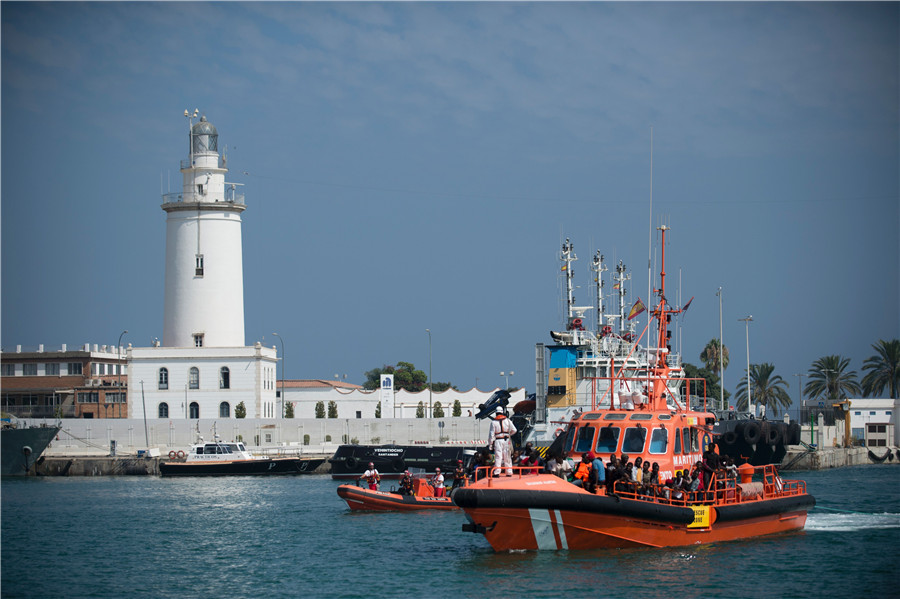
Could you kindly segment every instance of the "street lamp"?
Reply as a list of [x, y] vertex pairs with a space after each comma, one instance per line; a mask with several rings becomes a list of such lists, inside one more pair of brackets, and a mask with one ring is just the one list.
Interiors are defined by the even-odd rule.
[[509, 371], [507, 374], [503, 371], [499, 372], [500, 376], [505, 376], [506, 380], [506, 388], [508, 391], [509, 387], [509, 377], [515, 375], [514, 371]]
[[723, 341], [722, 298], [722, 287], [720, 286], [716, 294], [719, 298], [719, 310], [720, 332], [720, 336], [719, 338], [720, 344], [718, 349], [720, 366], [719, 372], [720, 384], [720, 410], [725, 410], [724, 393], [724, 349]]
[[119, 406], [118, 411], [118, 417], [121, 418], [122, 389], [121, 380], [122, 363], [121, 362], [121, 341], [123, 336], [128, 333], [128, 330], [123, 330], [120, 334], [117, 344], [118, 363], [117, 367], [118, 371], [118, 402]]
[[748, 317], [737, 320], [745, 322], [746, 334], [747, 365], [747, 384], [748, 406], [748, 410], [752, 415], [756, 415], [753, 407], [751, 394], [750, 375], [749, 339], [749, 322], [753, 321], [752, 315], [748, 315]]
[[432, 337], [430, 329], [426, 329], [429, 339], [429, 405], [429, 409], [428, 418], [433, 418], [432, 409], [432, 393], [433, 389], [432, 368]]
[[285, 354], [284, 349], [284, 343], [283, 338], [276, 333], [273, 332], [273, 335], [279, 338], [282, 348], [282, 355], [281, 362], [282, 360], [281, 379], [281, 417], [283, 420], [284, 416], [285, 395], [284, 388], [285, 364], [284, 358]]

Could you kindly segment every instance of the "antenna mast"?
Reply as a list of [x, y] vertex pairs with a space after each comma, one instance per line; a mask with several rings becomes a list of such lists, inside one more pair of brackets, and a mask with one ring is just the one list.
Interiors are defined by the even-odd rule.
[[601, 333], [603, 325], [603, 289], [604, 283], [602, 279], [602, 273], [609, 269], [603, 264], [604, 256], [597, 249], [591, 268], [596, 274], [595, 280], [596, 284], [597, 294], [596, 300], [597, 304], [597, 321], [596, 330], [598, 337]]

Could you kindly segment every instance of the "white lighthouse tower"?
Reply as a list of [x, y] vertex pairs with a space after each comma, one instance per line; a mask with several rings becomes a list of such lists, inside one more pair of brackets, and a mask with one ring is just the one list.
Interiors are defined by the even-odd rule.
[[165, 281], [163, 343], [156, 342], [150, 347], [128, 347], [128, 380], [142, 383], [139, 388], [129, 385], [129, 413], [158, 419], [171, 430], [175, 420], [191, 420], [194, 428], [205, 431], [213, 421], [240, 417], [270, 419], [279, 417], [275, 383], [277, 351], [258, 342], [245, 346], [242, 258], [241, 214], [246, 208], [240, 185], [226, 182], [225, 159], [219, 156], [217, 130], [207, 119], [184, 111], [189, 120], [189, 157], [181, 163], [183, 183], [181, 192], [164, 194], [162, 208], [166, 213]]
[[241, 214], [246, 207], [237, 185], [225, 182], [227, 170], [218, 153], [218, 134], [216, 129], [203, 115], [197, 123], [190, 119], [189, 158], [181, 163], [183, 179], [182, 192], [164, 195], [162, 208], [167, 214], [163, 347], [237, 347], [245, 344], [243, 296]]

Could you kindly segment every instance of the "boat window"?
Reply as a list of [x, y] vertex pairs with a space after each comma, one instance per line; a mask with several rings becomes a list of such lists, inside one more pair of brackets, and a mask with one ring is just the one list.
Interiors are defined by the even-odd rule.
[[599, 438], [596, 447], [596, 451], [600, 453], [613, 453], [617, 450], [619, 436], [621, 428], [613, 426], [606, 426], [601, 428]]
[[647, 429], [639, 426], [626, 428], [622, 448], [622, 452], [628, 454], [639, 454], [643, 452], [646, 438]]
[[667, 451], [667, 442], [668, 432], [662, 425], [658, 428], [653, 429], [651, 435], [650, 448], [649, 450], [651, 454], [665, 454]]
[[661, 414], [657, 417], [661, 420], [669, 420], [672, 418], [671, 414]]
[[197, 455], [203, 455], [204, 453], [204, 448], [201, 446], [197, 446], [195, 449], [194, 453]]
[[691, 449], [690, 439], [689, 428], [685, 427], [683, 430], [683, 444], [682, 453], [686, 454], [690, 453]]
[[674, 454], [681, 454], [682, 452], [681, 433], [680, 429], [675, 428], [675, 437]]
[[589, 413], [583, 415], [583, 419], [586, 420], [596, 420], [601, 418], [602, 414], [600, 413]]
[[652, 414], [646, 413], [635, 413], [637, 414], [632, 414], [629, 419], [632, 420], [651, 420], [652, 418]]
[[596, 429], [591, 426], [584, 426], [579, 429], [575, 449], [576, 452], [581, 453], [587, 452], [592, 449]]
[[699, 441], [698, 430], [694, 428], [691, 428], [690, 431], [691, 445], [692, 451], [696, 452], [700, 450], [699, 445]]
[[625, 413], [610, 413], [605, 415], [605, 420], [623, 420], [627, 417]]
[[576, 428], [575, 426], [569, 426], [566, 435], [565, 441], [563, 447], [563, 452], [567, 452], [571, 450], [574, 440]]

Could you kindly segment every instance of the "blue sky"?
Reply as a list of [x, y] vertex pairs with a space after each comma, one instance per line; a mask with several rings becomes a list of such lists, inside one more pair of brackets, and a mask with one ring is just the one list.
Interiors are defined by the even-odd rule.
[[[630, 299], [646, 298], [650, 222], [672, 226], [667, 256], [670, 291], [681, 281], [682, 301], [696, 297], [683, 321], [684, 359], [696, 364], [704, 343], [718, 335], [718, 286], [724, 287], [724, 338], [733, 355], [725, 386], [733, 392], [746, 362], [744, 316], [752, 313], [750, 361], [773, 363], [797, 398], [796, 379], [820, 356], [841, 353], [858, 373], [874, 342], [900, 336], [899, 68], [898, 3], [10, 3], [2, 3], [2, 347], [115, 342], [125, 328], [127, 342], [141, 346], [162, 335], [165, 225], [160, 193], [180, 187], [179, 161], [187, 157], [187, 109], [199, 108], [217, 128], [229, 154], [229, 181], [244, 183], [248, 207], [243, 216], [246, 342], [285, 340], [288, 378], [330, 378], [338, 373], [359, 384], [368, 369], [405, 360], [428, 369], [428, 328], [432, 329], [433, 378], [465, 388], [501, 386], [500, 371], [515, 370], [511, 384], [534, 389], [534, 345], [562, 326], [558, 251], [566, 236], [576, 244], [577, 303], [590, 304], [588, 263], [595, 250], [632, 268]], [[653, 138], [652, 218], [650, 164], [651, 126]]]

